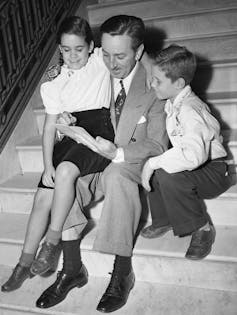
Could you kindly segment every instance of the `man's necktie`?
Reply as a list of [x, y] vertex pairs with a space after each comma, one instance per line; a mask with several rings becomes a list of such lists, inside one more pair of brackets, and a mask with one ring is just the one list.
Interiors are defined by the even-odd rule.
[[120, 79], [121, 89], [116, 99], [115, 104], [115, 112], [116, 124], [117, 127], [119, 120], [122, 110], [123, 106], [125, 102], [126, 96], [125, 88], [124, 87], [122, 79], [121, 81]]

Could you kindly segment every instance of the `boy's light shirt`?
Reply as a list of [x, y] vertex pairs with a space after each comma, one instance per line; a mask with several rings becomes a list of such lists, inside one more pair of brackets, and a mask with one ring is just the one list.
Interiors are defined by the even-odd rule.
[[149, 164], [152, 169], [162, 168], [169, 173], [174, 173], [187, 170], [190, 171], [205, 163], [209, 159], [214, 159], [226, 156], [226, 152], [222, 144], [222, 138], [220, 134], [220, 126], [218, 122], [210, 113], [208, 106], [199, 99], [192, 91], [190, 86], [186, 86], [178, 95], [175, 99], [173, 103], [168, 99], [165, 106], [165, 110], [167, 114], [166, 123], [167, 132], [171, 143], [173, 147], [168, 150], [159, 156], [154, 157], [149, 159]]
[[[134, 68], [127, 77], [123, 79], [123, 83], [125, 90], [127, 96], [132, 80], [136, 72], [138, 67], [138, 63], [137, 62]], [[116, 155], [112, 162], [117, 163], [125, 162], [124, 161], [124, 152], [123, 148], [117, 148]], [[117, 97], [121, 89], [121, 85], [119, 81], [122, 79], [120, 79], [114, 78], [114, 99], [116, 100]]]

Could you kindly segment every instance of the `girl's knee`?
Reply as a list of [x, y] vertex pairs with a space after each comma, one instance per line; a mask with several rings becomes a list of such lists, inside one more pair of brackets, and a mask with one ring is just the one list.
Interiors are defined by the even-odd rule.
[[66, 181], [77, 178], [79, 175], [79, 171], [77, 167], [77, 166], [70, 162], [63, 162], [59, 164], [56, 170], [56, 180], [65, 181]]

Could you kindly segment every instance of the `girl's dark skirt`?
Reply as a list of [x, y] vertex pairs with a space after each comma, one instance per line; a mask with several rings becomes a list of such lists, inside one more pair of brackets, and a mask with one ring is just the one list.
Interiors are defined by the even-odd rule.
[[[61, 141], [56, 143], [54, 147], [53, 158], [53, 163], [55, 170], [59, 164], [64, 161], [69, 161], [76, 165], [80, 171], [80, 176], [84, 176], [86, 175], [103, 171], [106, 167], [111, 161], [88, 148], [87, 146], [78, 143], [69, 137], [65, 136]], [[85, 128], [95, 139], [98, 135], [102, 137], [113, 142], [114, 138], [114, 130], [110, 118], [110, 113], [109, 109], [104, 108], [98, 109], [71, 113], [77, 120], [76, 125]], [[44, 188], [52, 188], [45, 186], [42, 182], [42, 177], [37, 187]]]

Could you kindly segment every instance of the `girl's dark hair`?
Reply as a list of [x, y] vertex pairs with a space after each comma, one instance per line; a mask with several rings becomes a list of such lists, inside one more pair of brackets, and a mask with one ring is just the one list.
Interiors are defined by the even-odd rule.
[[136, 16], [122, 15], [118, 15], [112, 17], [107, 20], [101, 25], [100, 30], [101, 36], [105, 33], [107, 33], [113, 36], [116, 35], [123, 35], [125, 34], [131, 37], [132, 41], [132, 48], [135, 50], [144, 42], [145, 28], [144, 24], [141, 18], [135, 17]]
[[70, 16], [66, 18], [65, 18], [60, 25], [60, 26], [57, 33], [57, 43], [60, 44], [61, 42], [61, 38], [63, 34], [72, 34], [76, 35], [81, 36], [84, 38], [88, 45], [90, 45], [91, 41], [93, 41], [93, 36], [92, 31], [88, 22], [84, 19], [78, 16]]

